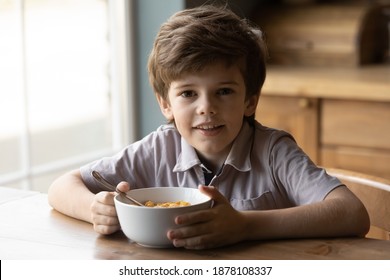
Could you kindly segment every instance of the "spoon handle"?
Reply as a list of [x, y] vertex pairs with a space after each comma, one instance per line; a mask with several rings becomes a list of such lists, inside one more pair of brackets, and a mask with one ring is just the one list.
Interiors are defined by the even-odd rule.
[[127, 198], [129, 200], [135, 204], [139, 206], [144, 206], [143, 204], [136, 200], [131, 197], [125, 193], [120, 191], [113, 185], [103, 178], [100, 173], [96, 171], [92, 171], [92, 175], [95, 180], [103, 186], [109, 190], [112, 191], [116, 192], [123, 197]]
[[96, 171], [92, 171], [92, 175], [94, 179], [104, 187], [111, 191], [116, 191], [116, 187], [103, 178], [100, 173]]

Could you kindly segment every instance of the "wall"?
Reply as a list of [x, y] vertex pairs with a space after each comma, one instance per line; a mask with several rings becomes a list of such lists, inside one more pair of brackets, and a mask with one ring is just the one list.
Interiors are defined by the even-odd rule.
[[148, 56], [153, 44], [154, 39], [158, 31], [161, 24], [167, 20], [167, 18], [177, 11], [184, 9], [184, 0], [178, 0], [160, 1], [152, 0], [135, 0], [134, 10], [136, 34], [136, 56], [138, 72], [138, 77], [135, 77], [139, 84], [135, 87], [138, 89], [138, 100], [137, 104], [139, 125], [137, 134], [139, 139], [156, 129], [160, 125], [166, 122], [160, 110], [148, 80], [147, 65]]

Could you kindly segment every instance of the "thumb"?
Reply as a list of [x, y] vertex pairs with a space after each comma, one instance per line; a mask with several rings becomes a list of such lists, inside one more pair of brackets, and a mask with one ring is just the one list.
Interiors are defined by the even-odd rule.
[[202, 193], [208, 196], [214, 201], [214, 205], [221, 204], [230, 204], [226, 198], [218, 191], [218, 189], [213, 186], [199, 185], [198, 188]]
[[130, 186], [127, 182], [123, 181], [121, 182], [117, 185], [117, 187], [118, 189], [123, 192], [128, 192], [130, 190]]

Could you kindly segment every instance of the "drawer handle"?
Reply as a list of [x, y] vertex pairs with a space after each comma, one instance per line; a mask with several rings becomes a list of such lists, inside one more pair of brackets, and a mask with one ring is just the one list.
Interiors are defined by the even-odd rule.
[[311, 107], [311, 103], [309, 99], [307, 98], [300, 98], [298, 102], [299, 107], [302, 108], [307, 108]]

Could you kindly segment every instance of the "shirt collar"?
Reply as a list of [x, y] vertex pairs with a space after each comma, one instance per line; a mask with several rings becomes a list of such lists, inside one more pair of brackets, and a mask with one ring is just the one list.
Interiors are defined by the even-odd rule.
[[176, 164], [173, 170], [175, 172], [182, 172], [190, 169], [197, 165], [200, 165], [201, 163], [197, 155], [195, 150], [192, 146], [187, 143], [183, 137], [181, 137], [181, 152], [178, 157]]
[[244, 172], [251, 170], [251, 165], [250, 158], [253, 140], [254, 135], [253, 134], [253, 128], [244, 120], [241, 130], [237, 136], [233, 144], [229, 154], [225, 162], [225, 166], [226, 164], [230, 165], [239, 171]]
[[[224, 165], [230, 165], [239, 171], [243, 172], [251, 170], [250, 156], [252, 145], [253, 130], [251, 126], [245, 121], [244, 121], [241, 129], [234, 142], [227, 158]], [[196, 166], [201, 166], [202, 164], [198, 157], [194, 148], [185, 141], [183, 137], [181, 137], [181, 152], [178, 157], [177, 162], [173, 170], [175, 172], [182, 172], [190, 169]]]

